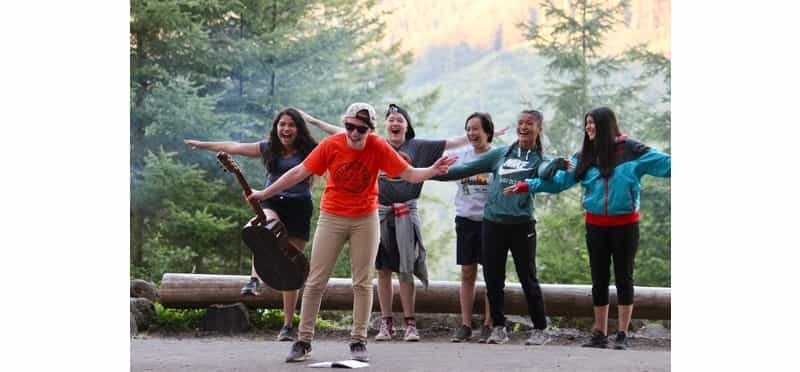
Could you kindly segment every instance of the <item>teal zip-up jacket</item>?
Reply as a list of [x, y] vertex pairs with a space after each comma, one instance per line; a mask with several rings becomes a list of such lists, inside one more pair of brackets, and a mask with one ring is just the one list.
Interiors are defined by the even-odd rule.
[[489, 193], [484, 209], [484, 219], [497, 223], [508, 224], [527, 222], [533, 219], [534, 205], [533, 195], [527, 193], [505, 196], [502, 192], [504, 188], [526, 179], [535, 178], [555, 173], [555, 167], [563, 166], [564, 162], [543, 159], [534, 149], [524, 150], [520, 149], [517, 142], [510, 145], [498, 147], [469, 162], [451, 167], [446, 175], [433, 177], [432, 180], [447, 181], [456, 180], [482, 173], [492, 172], [493, 176], [489, 188]]
[[[614, 218], [620, 216], [628, 216], [622, 222], [638, 222], [638, 212], [640, 204], [640, 180], [646, 174], [653, 176], [667, 178], [671, 177], [671, 156], [654, 150], [634, 140], [622, 136], [617, 139], [617, 150], [618, 162], [609, 178], [603, 178], [600, 174], [599, 168], [593, 166], [588, 169], [580, 183], [584, 190], [583, 201], [583, 206], [587, 213], [586, 217], [587, 222], [598, 221], [598, 224], [616, 225]], [[537, 178], [527, 179], [530, 195], [537, 192], [558, 193], [568, 189], [577, 183], [574, 169], [567, 171], [559, 170], [550, 181]], [[572, 158], [572, 164], [577, 166], [581, 154], [577, 153]]]

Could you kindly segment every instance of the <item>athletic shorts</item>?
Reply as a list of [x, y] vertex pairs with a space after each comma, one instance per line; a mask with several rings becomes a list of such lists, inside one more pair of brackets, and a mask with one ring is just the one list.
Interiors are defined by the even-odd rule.
[[455, 216], [455, 224], [457, 239], [457, 265], [469, 265], [478, 263], [482, 263], [482, 222], [478, 222], [459, 216]]

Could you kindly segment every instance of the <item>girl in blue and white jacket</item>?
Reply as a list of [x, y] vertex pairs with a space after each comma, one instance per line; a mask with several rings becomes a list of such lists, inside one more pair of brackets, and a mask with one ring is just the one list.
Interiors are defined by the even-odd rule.
[[639, 212], [640, 178], [646, 174], [658, 177], [671, 177], [671, 157], [624, 136], [620, 132], [614, 112], [605, 106], [593, 110], [585, 115], [585, 130], [582, 150], [572, 158], [571, 164], [576, 164], [575, 168], [567, 171], [558, 171], [551, 181], [540, 178], [529, 179], [506, 188], [503, 193], [536, 192], [558, 193], [567, 189], [579, 182], [584, 189], [583, 204], [585, 211], [586, 237], [590, 260], [594, 314], [594, 329], [592, 339], [583, 346], [604, 348], [608, 346], [607, 327], [609, 296], [610, 265], [613, 258], [618, 304], [619, 327], [614, 345], [614, 349], [626, 349], [630, 346], [627, 335], [633, 307], [633, 278], [634, 258], [639, 244]]

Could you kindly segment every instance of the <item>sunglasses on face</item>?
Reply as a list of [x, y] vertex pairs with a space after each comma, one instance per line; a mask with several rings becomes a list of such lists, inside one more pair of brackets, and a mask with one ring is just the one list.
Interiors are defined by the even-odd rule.
[[369, 129], [368, 127], [364, 126], [355, 125], [350, 123], [345, 123], [345, 127], [348, 132], [350, 132], [354, 130], [358, 130], [356, 131], [361, 134], [365, 134]]

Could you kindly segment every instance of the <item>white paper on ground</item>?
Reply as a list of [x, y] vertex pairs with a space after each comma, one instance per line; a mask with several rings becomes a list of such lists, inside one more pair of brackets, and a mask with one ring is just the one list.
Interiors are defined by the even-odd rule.
[[367, 367], [370, 365], [367, 363], [355, 360], [342, 360], [344, 361], [328, 362], [322, 362], [310, 364], [309, 367], [316, 368], [360, 368]]

